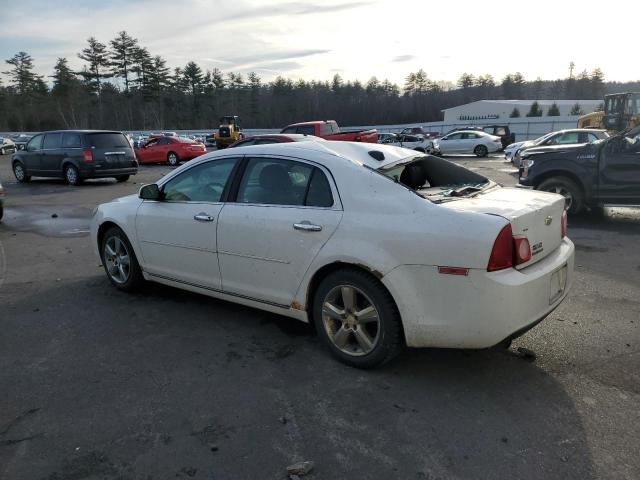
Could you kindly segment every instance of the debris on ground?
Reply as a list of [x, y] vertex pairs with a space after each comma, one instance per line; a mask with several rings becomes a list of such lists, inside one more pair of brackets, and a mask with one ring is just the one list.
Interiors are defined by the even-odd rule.
[[58, 218], [58, 214], [55, 213], [51, 215], [51, 218]]
[[535, 352], [527, 348], [523, 347], [518, 347], [517, 350], [517, 356], [521, 358], [530, 362], [531, 362], [535, 361], [536, 357], [537, 357]]
[[298, 462], [287, 467], [287, 473], [290, 477], [293, 476], [302, 476], [306, 475], [312, 471], [314, 467], [314, 462], [310, 461], [301, 461], [303, 462]]

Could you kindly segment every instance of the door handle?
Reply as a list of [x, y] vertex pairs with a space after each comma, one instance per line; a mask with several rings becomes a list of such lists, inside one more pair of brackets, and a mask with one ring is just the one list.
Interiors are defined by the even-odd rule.
[[293, 228], [297, 230], [317, 232], [322, 230], [322, 226], [318, 225], [312, 224], [308, 221], [301, 221], [303, 222], [293, 224]]
[[210, 222], [214, 221], [214, 217], [205, 213], [202, 212], [193, 216], [194, 220], [202, 222]]

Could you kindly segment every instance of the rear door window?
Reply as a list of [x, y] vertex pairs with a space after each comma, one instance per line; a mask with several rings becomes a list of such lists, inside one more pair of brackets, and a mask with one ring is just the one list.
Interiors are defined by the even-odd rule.
[[122, 133], [96, 133], [90, 134], [88, 136], [90, 146], [101, 149], [110, 148], [130, 148], [130, 144], [126, 138]]
[[49, 149], [57, 149], [61, 147], [61, 143], [62, 133], [49, 133], [51, 134], [46, 134], [44, 140], [42, 148], [46, 150]]
[[296, 133], [296, 127], [288, 127], [283, 130], [282, 133], [292, 134]]
[[251, 158], [248, 163], [239, 188], [237, 198], [238, 203], [264, 204], [271, 205], [304, 205], [307, 189], [314, 167], [304, 163], [281, 159], [265, 158]]
[[315, 128], [312, 126], [299, 126], [301, 127], [297, 127], [297, 134], [314, 135], [315, 133]]
[[82, 148], [83, 144], [82, 134], [74, 133], [65, 133], [63, 136], [63, 140], [62, 144], [63, 148]]

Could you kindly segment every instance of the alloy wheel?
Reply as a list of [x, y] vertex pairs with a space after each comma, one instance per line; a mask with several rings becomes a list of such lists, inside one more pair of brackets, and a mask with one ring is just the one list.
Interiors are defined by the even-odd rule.
[[345, 354], [353, 356], [361, 356], [369, 354], [376, 346], [379, 340], [381, 330], [379, 313], [374, 304], [364, 292], [352, 285], [339, 285], [330, 290], [322, 303], [322, 321], [328, 336], [333, 345]]
[[113, 281], [119, 284], [123, 284], [127, 282], [130, 274], [130, 255], [124, 242], [118, 236], [112, 236], [104, 243], [104, 259], [107, 269], [109, 275]]
[[176, 166], [178, 163], [178, 159], [175, 153], [170, 153], [168, 157], [168, 161], [171, 166]]
[[65, 171], [65, 175], [67, 180], [69, 184], [74, 185], [77, 181], [77, 173], [74, 167], [67, 167]]
[[18, 181], [23, 181], [25, 177], [24, 169], [23, 168], [21, 164], [17, 163], [14, 167], [14, 173]]

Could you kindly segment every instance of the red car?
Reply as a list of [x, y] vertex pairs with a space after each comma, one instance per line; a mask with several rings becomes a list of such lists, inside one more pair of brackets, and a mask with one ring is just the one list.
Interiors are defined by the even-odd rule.
[[376, 129], [364, 130], [351, 130], [345, 131], [340, 129], [335, 120], [325, 120], [323, 121], [315, 121], [292, 124], [282, 129], [280, 133], [290, 134], [294, 133], [312, 135], [323, 138], [327, 140], [340, 141], [350, 141], [370, 143], [378, 143], [378, 134]]
[[259, 135], [248, 137], [231, 144], [229, 148], [244, 146], [269, 144], [276, 143], [283, 143], [303, 141], [323, 141], [323, 139], [312, 135], [298, 134], [266, 134], [262, 135]]
[[151, 163], [162, 163], [166, 162], [173, 166], [177, 166], [182, 161], [186, 161], [197, 157], [206, 153], [206, 146], [185, 137], [166, 136], [149, 139], [141, 148], [134, 149], [136, 156], [140, 164]]

